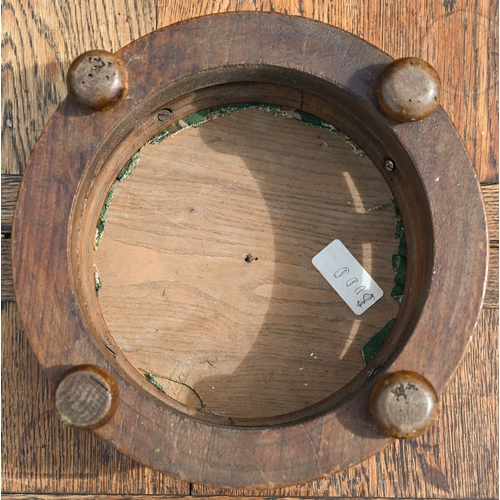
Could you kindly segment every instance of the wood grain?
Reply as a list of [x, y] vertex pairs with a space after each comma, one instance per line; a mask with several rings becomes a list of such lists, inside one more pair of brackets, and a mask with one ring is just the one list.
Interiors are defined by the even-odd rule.
[[499, 304], [499, 250], [498, 246], [490, 246], [489, 269], [487, 285], [484, 301], [484, 308], [498, 308]]
[[482, 186], [482, 194], [485, 206], [487, 216], [490, 245], [498, 245], [499, 235], [499, 187], [497, 183], [493, 185], [486, 185]]
[[[140, 163], [130, 177], [117, 185], [107, 215], [107, 224], [94, 261], [102, 284], [98, 298], [106, 322], [117, 346], [137, 370], [151, 371], [183, 382], [194, 388], [211, 411], [234, 418], [268, 417], [298, 410], [314, 404], [340, 389], [364, 368], [360, 348], [398, 312], [399, 303], [390, 296], [395, 274], [390, 261], [400, 242], [393, 237], [396, 220], [387, 183], [368, 157], [357, 155], [343, 136], [255, 108], [221, 117], [142, 149]], [[340, 239], [385, 292], [384, 296], [364, 314], [356, 317], [312, 263], [312, 258], [335, 239]], [[199, 407], [200, 401], [194, 391], [178, 383], [158, 378], [167, 393], [188, 406]]]
[[490, 423], [498, 421], [498, 380], [490, 375], [498, 371], [498, 310], [484, 310], [470, 348], [454, 378], [441, 397], [441, 415], [437, 423], [429, 432], [417, 439], [398, 441], [381, 453], [373, 456], [362, 463], [324, 480], [275, 490], [231, 490], [210, 488], [193, 484], [192, 495], [263, 496], [322, 497], [438, 498], [498, 498], [498, 463], [496, 459], [498, 446], [497, 426]]
[[[335, 25], [367, 40], [396, 58], [410, 56], [424, 58], [436, 68], [444, 83], [443, 107], [457, 127], [471, 155], [481, 181], [498, 182], [497, 152], [498, 134], [497, 120], [498, 98], [495, 88], [498, 71], [498, 54], [496, 50], [498, 31], [498, 6], [495, 2], [463, 0], [443, 3], [423, 0], [410, 9], [405, 2], [394, 5], [358, 4], [346, 1], [331, 3], [324, 0], [308, 0], [297, 2], [291, 0], [273, 1], [230, 0], [226, 2], [158, 0], [157, 5], [151, 0], [143, 0], [133, 3], [122, 0], [105, 9], [99, 0], [85, 2], [79, 9], [72, 9], [62, 0], [58, 3], [38, 2], [36, 7], [27, 7], [17, 0], [4, 2], [3, 17], [3, 118], [5, 126], [2, 133], [3, 158], [2, 173], [21, 173], [31, 150], [44, 125], [65, 93], [64, 73], [73, 59], [87, 49], [100, 48], [112, 51], [155, 28], [201, 15], [240, 10], [257, 10], [281, 12], [308, 17]], [[48, 96], [42, 105], [38, 98], [39, 94]], [[450, 56], [454, 66], [449, 65]], [[23, 87], [27, 92], [18, 92]]]
[[[12, 221], [15, 203], [16, 202], [22, 175], [14, 174], [1, 174], [1, 215], [2, 233], [7, 234], [12, 232]], [[492, 185], [485, 185], [481, 186], [488, 224], [490, 244], [498, 244], [499, 222], [499, 188], [497, 183]]]
[[[16, 174], [1, 174], [1, 227], [2, 233], [7, 234], [11, 233], [12, 229], [12, 220], [22, 175]], [[499, 236], [499, 188], [497, 183], [490, 185], [484, 185], [480, 187], [482, 192], [487, 218], [490, 244], [494, 245], [498, 244]]]
[[186, 495], [190, 492], [188, 484], [151, 470], [119, 453], [93, 433], [72, 429], [62, 424], [54, 412], [52, 395], [53, 389], [40, 367], [25, 337], [14, 302], [4, 301], [2, 305], [2, 422], [3, 434], [2, 457], [2, 490], [9, 493], [22, 492], [35, 492], [123, 494], [141, 494]]
[[[343, 28], [381, 47], [393, 57], [411, 55], [428, 59], [451, 84], [443, 105], [464, 139], [483, 182], [497, 181], [497, 120], [498, 96], [491, 83], [498, 75], [496, 50], [487, 50], [490, 44], [497, 45], [497, 3], [460, 1], [403, 3], [395, 5], [305, 0], [301, 2], [197, 2], [172, 0], [124, 2], [86, 2], [70, 7], [66, 0], [29, 4], [3, 1], [3, 153], [2, 172], [22, 173], [27, 158], [44, 125], [65, 94], [63, 73], [77, 54], [92, 47], [115, 50], [132, 39], [154, 29], [157, 10], [160, 26], [200, 14], [238, 9], [283, 11], [326, 21]], [[468, 354], [445, 394], [445, 419], [428, 438], [398, 444], [360, 465], [330, 479], [287, 489], [290, 495], [325, 495], [337, 498], [381, 495], [385, 498], [498, 498], [496, 460], [497, 449], [496, 416], [497, 337], [498, 311], [484, 311], [479, 327]], [[170, 479], [135, 464], [92, 435], [55, 427], [56, 422], [46, 401], [50, 390], [24, 337], [15, 311], [15, 304], [4, 303], [3, 326], [9, 333], [3, 347], [4, 365], [4, 404], [3, 490], [7, 492], [53, 492], [59, 495], [34, 494], [3, 495], [7, 498], [42, 498], [103, 499], [115, 494], [127, 499], [130, 492], [142, 500], [157, 492], [160, 498], [171, 494], [188, 495], [188, 484], [173, 489]], [[30, 421], [31, 415], [44, 415], [37, 425]], [[495, 302], [490, 307], [498, 307], [498, 287], [494, 285]], [[194, 485], [192, 492], [199, 495], [203, 488]], [[2, 244], [2, 252], [10, 246], [6, 239]], [[255, 495], [260, 492], [242, 491], [242, 495]], [[473, 416], [473, 412], [479, 405], [482, 411]], [[15, 455], [21, 447], [23, 455]]]
[[[57, 111], [30, 160], [33, 167], [25, 173], [20, 192], [12, 242], [15, 253], [17, 296], [29, 339], [49, 377], [56, 381], [65, 363], [72, 365], [91, 363], [106, 367], [116, 380], [120, 391], [120, 412], [96, 432], [125, 453], [160, 470], [203, 483], [222, 486], [292, 484], [350, 466], [383, 449], [389, 442], [380, 436], [367, 410], [370, 387], [387, 369], [423, 372], [440, 394], [463, 355], [479, 314], [487, 262], [486, 224], [477, 178], [453, 127], [441, 109], [429, 121], [397, 125], [379, 113], [373, 86], [389, 56], [350, 33], [302, 18], [253, 13], [235, 13], [230, 15], [200, 18], [150, 34], [123, 49], [119, 55], [136, 81], [128, 97], [114, 111], [97, 115], [82, 113], [76, 102], [68, 100]], [[226, 422], [222, 416], [197, 414], [195, 419], [182, 416], [197, 413], [156, 392], [138, 372], [130, 369], [123, 355], [112, 358], [104, 346], [110, 337], [97, 305], [90, 253], [96, 234], [96, 221], [111, 183], [132, 153], [158, 130], [157, 110], [163, 105], [186, 117], [181, 101], [196, 102], [194, 111], [229, 101], [239, 102], [253, 93], [256, 100], [266, 102], [270, 95], [338, 124], [380, 165], [388, 154], [399, 168], [392, 175], [381, 170], [402, 206], [410, 258], [407, 275], [407, 294], [390, 338], [367, 367], [341, 389], [319, 403], [291, 414], [259, 420], [235, 418], [235, 427], [212, 425], [208, 433], [197, 419]], [[348, 50], [352, 65], [325, 64], [318, 56], [320, 48], [341, 58]], [[190, 76], [194, 96], [182, 86], [162, 87], [162, 82]], [[216, 32], [219, 44], [207, 54], [203, 44], [192, 45], [192, 39], [212, 40]], [[96, 172], [89, 162], [107, 159], [93, 184], [88, 176]], [[450, 312], [440, 306], [443, 296], [454, 306]], [[194, 50], [168, 52], [174, 43]], [[309, 44], [297, 44], [295, 33], [302, 33]], [[217, 78], [221, 86], [207, 87], [207, 80]], [[353, 118], [362, 115], [366, 128]], [[381, 369], [373, 379], [368, 380], [379, 365]], [[103, 154], [92, 155], [98, 144]], [[277, 426], [292, 419], [295, 425]], [[158, 57], [169, 63], [158, 67]], [[454, 175], [449, 175], [449, 164], [454, 165]], [[242, 432], [239, 425], [254, 426]], [[328, 82], [343, 82], [331, 87]], [[446, 216], [451, 208], [454, 218]], [[135, 381], [131, 385], [125, 373]], [[255, 65], [259, 66], [256, 83]]]
[[[114, 495], [110, 497], [109, 495], [65, 495], [63, 500], [169, 500], [174, 497], [162, 495]], [[7, 500], [61, 500], [61, 495], [41, 494], [5, 494], [1, 496]], [[195, 498], [199, 500], [236, 500], [243, 497], [227, 496], [196, 496]], [[337, 500], [366, 500], [366, 497], [339, 497], [328, 497]], [[276, 500], [277, 497], [259, 497], [244, 497], [248, 500]], [[175, 500], [191, 500], [193, 496], [178, 496]], [[438, 497], [424, 498], [418, 500], [445, 500]], [[282, 500], [290, 500], [297, 497], [278, 497]], [[370, 497], [370, 500], [386, 500], [382, 498]], [[492, 498], [486, 500], [496, 500]]]
[[152, 0], [119, 0], [110, 4], [99, 0], [85, 0], [77, 4], [63, 0], [55, 1], [43, 0], [28, 3], [21, 0], [3, 0], [2, 5], [2, 110], [2, 173], [21, 174], [35, 143], [48, 120], [66, 94], [65, 75], [72, 61], [83, 52], [93, 49], [103, 49], [113, 52], [134, 40], [156, 29], [156, 2]]
[[20, 175], [1, 174], [1, 230], [3, 234], [11, 233], [12, 229], [12, 222], [15, 205], [22, 176]]
[[[109, 495], [65, 495], [63, 500], [152, 500], [169, 500], [173, 497], [162, 495], [114, 495], [110, 497]], [[6, 500], [61, 500], [61, 495], [41, 494], [5, 494], [1, 496]], [[195, 499], [202, 500], [208, 499], [213, 500], [236, 500], [242, 498], [233, 496], [196, 496]], [[329, 497], [338, 500], [365, 500], [365, 497]], [[249, 500], [276, 500], [276, 497], [244, 497]], [[193, 496], [178, 496], [175, 500], [191, 500]], [[280, 500], [290, 500], [297, 497], [280, 497]], [[370, 497], [370, 500], [384, 500], [386, 499]], [[433, 498], [431, 499], [419, 499], [422, 500], [442, 500], [439, 498]]]
[[[486, 290], [484, 304], [484, 309], [497, 309], [499, 302], [499, 252], [498, 247], [490, 247], [489, 273]], [[12, 279], [11, 254], [11, 249], [10, 240], [6, 239], [2, 239], [2, 287], [1, 291], [2, 295], [2, 300], [15, 300], [15, 296]]]
[[239, 10], [277, 12], [306, 17], [334, 25], [358, 36], [387, 52], [393, 58], [416, 57], [426, 60], [436, 69], [443, 83], [442, 107], [455, 125], [468, 150], [481, 182], [498, 183], [498, 94], [496, 89], [498, 84], [498, 2], [459, 0], [438, 2], [431, 0], [420, 0], [416, 3], [400, 2], [392, 3], [355, 2], [347, 0], [332, 2], [325, 0], [229, 0], [225, 2], [158, 0], [158, 27], [201, 15]]
[[1, 300], [15, 300], [14, 288], [13, 284], [12, 273], [11, 250], [11, 243], [10, 239], [6, 239], [2, 238], [1, 243]]

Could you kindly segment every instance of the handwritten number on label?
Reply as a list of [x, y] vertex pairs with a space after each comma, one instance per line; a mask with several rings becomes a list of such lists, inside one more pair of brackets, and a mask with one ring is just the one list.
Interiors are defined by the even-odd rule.
[[[370, 293], [364, 293], [362, 299], [357, 301], [357, 306], [361, 307], [366, 304], [367, 301], [374, 299], [374, 295]], [[350, 271], [348, 267], [340, 267], [334, 274], [334, 278], [340, 278], [345, 275], [348, 275]], [[349, 287], [358, 282], [358, 278], [354, 277], [348, 279], [345, 284], [346, 287]], [[364, 290], [366, 289], [366, 286], [362, 285], [356, 288], [354, 292], [358, 295]]]
[[357, 302], [358, 307], [362, 307], [368, 300], [374, 299], [374, 295], [372, 294], [365, 293], [363, 296], [363, 299], [358, 301]]
[[316, 268], [346, 303], [354, 314], [361, 315], [383, 296], [384, 292], [340, 240], [336, 239], [316, 255], [312, 258], [312, 263]]
[[342, 267], [335, 272], [334, 276], [335, 278], [339, 278], [343, 276], [344, 274], [349, 273], [349, 268], [345, 267]]

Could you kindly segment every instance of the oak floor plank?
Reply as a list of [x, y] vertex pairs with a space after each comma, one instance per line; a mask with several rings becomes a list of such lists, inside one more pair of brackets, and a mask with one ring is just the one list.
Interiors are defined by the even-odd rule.
[[14, 291], [12, 275], [11, 252], [11, 243], [10, 239], [6, 239], [2, 238], [1, 243], [1, 300], [15, 300], [15, 296]]
[[[65, 95], [64, 74], [73, 58], [83, 51], [93, 48], [116, 50], [137, 37], [169, 23], [217, 11], [246, 10], [273, 10], [322, 20], [351, 32], [378, 46], [394, 57], [411, 55], [425, 58], [436, 66], [445, 83], [443, 107], [454, 123], [464, 141], [482, 182], [498, 183], [498, 95], [496, 88], [498, 77], [498, 3], [485, 0], [430, 1], [390, 3], [313, 0], [294, 1], [228, 0], [221, 2], [185, 0], [133, 0], [68, 2], [63, 0], [28, 2], [3, 0], [2, 173], [21, 174], [31, 151], [47, 120]], [[441, 419], [433, 430], [418, 440], [399, 443], [359, 465], [325, 480], [285, 489], [278, 492], [289, 497], [326, 495], [332, 498], [498, 498], [497, 373], [498, 309], [483, 310], [479, 327], [465, 358], [443, 396]], [[83, 434], [60, 427], [48, 404], [50, 389], [22, 332], [13, 302], [3, 302], [3, 438], [2, 487], [5, 498], [42, 499], [69, 498], [73, 500], [135, 497], [142, 500], [155, 493], [161, 498], [171, 495], [189, 495], [189, 486], [148, 470], [119, 454], [92, 434]], [[222, 494], [253, 496], [277, 492], [226, 491]], [[193, 484], [192, 494], [215, 495], [215, 491]], [[498, 284], [494, 294], [490, 307], [498, 307]], [[9, 250], [10, 242], [6, 239], [2, 244], [2, 253]]]
[[15, 302], [2, 301], [2, 312], [2, 489], [3, 493], [118, 494], [140, 494], [189, 495], [189, 484], [147, 468], [118, 452], [113, 447], [90, 432], [74, 430], [62, 424], [54, 413], [52, 401], [52, 388], [40, 367], [23, 331]]
[[489, 265], [488, 278], [484, 301], [483, 308], [488, 309], [498, 309], [499, 305], [499, 250], [498, 246], [490, 246]]
[[79, 2], [40, 0], [29, 2], [21, 0], [2, 0], [2, 173], [21, 174], [32, 150], [46, 123], [59, 104], [66, 96], [65, 75], [72, 61], [83, 52], [93, 49], [115, 51], [134, 40], [156, 29], [156, 5], [154, 0], [119, 0], [111, 2], [100, 0], [85, 0]]
[[[193, 498], [192, 496], [176, 497], [161, 495], [70, 495], [65, 495], [63, 498], [61, 495], [39, 494], [10, 494], [1, 496], [6, 500], [61, 500], [62, 498], [65, 500], [170, 500], [174, 498], [177, 500], [189, 500]], [[237, 500], [243, 497], [225, 496], [196, 496], [196, 500]], [[347, 497], [327, 497], [333, 500], [385, 500], [387, 499], [371, 497], [368, 499], [365, 497]], [[276, 500], [276, 497], [245, 497], [246, 500]], [[423, 498], [418, 500], [446, 500], [443, 498], [435, 497], [425, 499]], [[297, 497], [280, 497], [280, 500], [290, 500]], [[492, 498], [487, 500], [498, 500]]]
[[12, 229], [12, 223], [15, 205], [17, 199], [20, 183], [23, 176], [15, 174], [1, 174], [1, 229], [2, 233], [10, 233]]
[[[193, 498], [192, 496], [174, 497], [162, 495], [84, 495], [66, 495], [62, 498], [61, 495], [41, 494], [10, 494], [1, 496], [6, 500], [60, 500], [64, 497], [64, 500], [170, 500], [174, 498], [177, 500], [189, 500]], [[242, 498], [231, 496], [196, 496], [196, 500], [236, 500]], [[335, 500], [368, 500], [364, 497], [328, 497]], [[275, 500], [277, 497], [245, 497], [246, 500]], [[297, 497], [281, 497], [280, 500], [290, 500]], [[384, 500], [386, 499], [370, 497], [370, 500]], [[420, 499], [423, 500], [442, 500], [439, 498]]]
[[494, 184], [492, 185], [485, 185], [481, 186], [481, 189], [487, 217], [489, 238], [491, 244], [498, 244], [499, 236], [499, 184]]

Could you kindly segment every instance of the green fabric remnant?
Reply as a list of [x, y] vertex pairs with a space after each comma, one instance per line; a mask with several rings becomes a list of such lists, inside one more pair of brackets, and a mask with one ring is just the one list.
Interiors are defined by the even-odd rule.
[[163, 393], [166, 394], [165, 387], [156, 380], [155, 375], [159, 378], [163, 378], [170, 381], [184, 386], [191, 390], [196, 396], [199, 399], [201, 406], [197, 407], [197, 410], [202, 412], [207, 413], [218, 416], [223, 416], [207, 408], [201, 396], [196, 389], [188, 384], [182, 381], [173, 379], [169, 377], [156, 374], [154, 375], [152, 372], [144, 370], [145, 371], [144, 376], [146, 380]]
[[125, 180], [130, 177], [133, 172], [139, 163], [141, 158], [140, 155], [142, 148], [134, 154], [128, 161], [116, 177], [116, 181], [120, 181]]
[[[407, 245], [404, 228], [400, 211], [395, 199], [391, 198], [391, 204], [395, 213], [396, 219], [396, 223], [394, 231], [394, 237], [399, 239], [398, 248], [391, 260], [392, 266], [395, 271], [394, 284], [390, 293], [391, 297], [400, 303], [402, 302], [407, 272]], [[392, 318], [376, 333], [369, 340], [362, 348], [362, 352], [363, 360], [366, 366], [370, 362], [381, 347], [391, 331], [395, 318]]]
[[97, 297], [99, 296], [100, 291], [102, 287], [102, 282], [99, 276], [97, 267], [95, 264], [93, 267], [94, 279], [95, 289]]
[[107, 223], [106, 215], [109, 209], [117, 183], [130, 177], [130, 176], [137, 166], [140, 161], [140, 153], [141, 149], [132, 156], [118, 174], [106, 196], [97, 222], [96, 233], [94, 244], [94, 248], [96, 251], [102, 238], [103, 233]]
[[357, 156], [367, 157], [367, 156], [363, 150], [350, 138], [344, 135], [344, 138], [346, 142], [350, 145], [355, 154], [359, 155]]
[[149, 382], [156, 388], [160, 391], [165, 394], [167, 394], [164, 388], [165, 387], [158, 383], [153, 374], [149, 373], [145, 373], [144, 376], [148, 382]]
[[238, 104], [233, 104], [217, 106], [200, 111], [192, 114], [179, 120], [157, 134], [145, 144], [157, 144], [162, 142], [166, 138], [174, 135], [181, 131], [192, 127], [196, 127], [210, 120], [225, 116], [235, 111], [239, 111], [259, 106], [259, 103], [236, 103]]
[[397, 300], [401, 303], [403, 298], [404, 289], [406, 280], [407, 268], [407, 245], [404, 228], [400, 211], [394, 198], [391, 202], [397, 218], [394, 234], [395, 237], [399, 238], [399, 242], [397, 252], [392, 257], [392, 266], [395, 271], [394, 285], [391, 291], [391, 297]]
[[364, 364], [366, 365], [370, 362], [380, 349], [387, 338], [395, 322], [395, 318], [393, 317], [374, 335], [370, 339], [362, 348], [362, 353]]
[[94, 244], [94, 248], [96, 251], [98, 247], [102, 238], [103, 233], [107, 223], [106, 214], [111, 204], [111, 201], [118, 181], [115, 180], [107, 194], [105, 199], [97, 222], [96, 233]]
[[276, 115], [279, 115], [305, 124], [309, 126], [328, 130], [336, 135], [340, 135], [337, 128], [331, 124], [323, 120], [316, 116], [304, 111], [295, 109], [294, 108], [270, 104], [260, 104], [258, 106], [261, 111], [272, 112]]

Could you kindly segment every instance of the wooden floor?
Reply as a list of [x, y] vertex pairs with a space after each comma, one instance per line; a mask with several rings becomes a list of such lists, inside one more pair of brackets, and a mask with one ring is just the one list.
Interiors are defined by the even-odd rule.
[[[2, 170], [2, 487], [5, 498], [67, 498], [80, 499], [111, 498], [220, 497], [276, 497], [385, 498], [498, 498], [498, 185], [498, 53], [497, 49], [498, 5], [484, 0], [474, 3], [464, 0], [438, 2], [423, 0], [385, 4], [350, 1], [329, 2], [325, 0], [279, 1], [264, 0], [211, 2], [188, 0], [88, 0], [80, 3], [61, 0], [31, 2], [3, 1]], [[96, 47], [114, 51], [135, 39], [168, 24], [200, 15], [237, 10], [258, 10], [284, 12], [320, 20], [342, 28], [369, 41], [395, 57], [418, 56], [434, 65], [444, 81], [443, 107], [453, 121], [470, 154], [483, 187], [490, 231], [490, 275], [484, 309], [468, 352], [441, 398], [441, 416], [438, 423], [421, 438], [397, 443], [360, 464], [326, 479], [276, 490], [223, 490], [183, 482], [135, 463], [92, 434], [65, 428], [54, 415], [51, 403], [51, 391], [21, 328], [12, 286], [10, 263], [10, 239], [13, 205], [28, 156], [49, 117], [65, 96], [64, 75], [72, 60], [82, 52]], [[376, 210], [368, 216], [387, 217], [388, 213]], [[113, 240], [108, 232], [101, 243], [104, 257], [106, 240]], [[280, 210], [264, 202], [261, 211]], [[318, 390], [332, 390], [321, 383]], [[262, 184], [253, 190], [262, 193]], [[372, 200], [374, 206], [382, 201]]]

